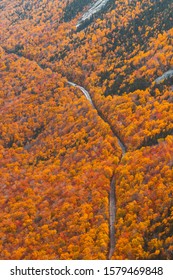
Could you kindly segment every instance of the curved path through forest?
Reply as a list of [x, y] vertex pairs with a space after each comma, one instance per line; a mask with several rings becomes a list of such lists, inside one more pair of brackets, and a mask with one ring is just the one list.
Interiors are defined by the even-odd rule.
[[[109, 246], [108, 259], [111, 259], [115, 249], [116, 240], [115, 239], [115, 228], [116, 208], [116, 187], [115, 174], [114, 172], [110, 183], [109, 202]], [[126, 148], [124, 144], [120, 139], [113, 131], [109, 123], [105, 121], [105, 120], [99, 113], [97, 109], [94, 105], [90, 95], [88, 91], [84, 88], [72, 82], [68, 81], [68, 84], [75, 87], [80, 89], [83, 93], [92, 106], [94, 108], [97, 110], [98, 114], [102, 119], [102, 120], [108, 124], [114, 136], [118, 139], [118, 143], [121, 149], [122, 153], [121, 160], [122, 158], [126, 152]]]
[[[115, 230], [116, 207], [116, 187], [115, 174], [114, 172], [110, 183], [109, 204], [109, 232], [110, 239], [109, 246], [108, 259], [112, 259], [111, 258], [114, 252], [116, 243], [115, 236], [116, 231]], [[102, 119], [102, 120], [108, 124], [114, 136], [117, 138], [119, 146], [121, 149], [122, 153], [121, 158], [119, 163], [120, 163], [127, 150], [125, 145], [120, 138], [114, 129], [104, 117], [97, 107], [96, 108], [92, 100], [90, 95], [86, 89], [72, 82], [68, 81], [68, 84], [75, 87], [80, 89], [83, 93], [92, 106], [94, 108], [95, 108], [98, 114]], [[173, 135], [173, 130], [172, 128], [164, 133], [157, 134], [154, 140], [150, 139], [150, 138], [139, 146], [139, 147], [136, 148], [139, 149], [142, 147], [147, 146], [152, 146], [158, 144], [158, 140], [160, 137], [164, 138], [169, 135]], [[19, 58], [23, 57], [28, 60], [30, 61], [34, 61], [40, 68], [44, 69], [44, 67], [36, 62], [38, 61], [28, 59], [28, 58], [23, 55], [19, 55], [15, 52], [11, 51], [9, 51], [5, 48], [1, 46], [6, 53], [12, 53], [19, 57]], [[162, 78], [169, 77], [170, 74], [172, 78], [172, 72], [173, 70], [169, 70], [160, 77], [154, 81], [158, 84]]]

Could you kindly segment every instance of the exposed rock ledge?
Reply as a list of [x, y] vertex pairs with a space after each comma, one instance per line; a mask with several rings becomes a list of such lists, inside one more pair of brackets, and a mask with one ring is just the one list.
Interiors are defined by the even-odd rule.
[[102, 9], [109, 1], [110, 0], [99, 0], [95, 2], [89, 9], [81, 18], [78, 22], [76, 26], [77, 28], [81, 26], [79, 25], [81, 25], [87, 20], [91, 19], [91, 17]]
[[166, 79], [171, 78], [173, 77], [173, 70], [170, 70], [166, 72], [161, 76], [156, 79], [155, 82], [157, 84], [163, 83]]

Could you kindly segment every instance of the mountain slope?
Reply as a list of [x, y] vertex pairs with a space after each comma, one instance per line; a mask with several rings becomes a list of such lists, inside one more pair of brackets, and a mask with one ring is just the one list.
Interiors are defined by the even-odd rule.
[[[108, 259], [172, 259], [172, 235], [173, 149], [173, 82], [171, 73], [173, 69], [173, 32], [172, 23], [173, 5], [171, 0], [115, 1], [79, 1], [75, 0], [37, 1], [4, 0], [0, 4], [0, 147], [0, 173], [1, 181], [0, 202], [0, 241], [0, 259]], [[102, 7], [90, 17], [91, 9], [100, 3]], [[91, 98], [90, 102], [84, 95], [85, 90]], [[91, 99], [94, 107], [90, 105]]]

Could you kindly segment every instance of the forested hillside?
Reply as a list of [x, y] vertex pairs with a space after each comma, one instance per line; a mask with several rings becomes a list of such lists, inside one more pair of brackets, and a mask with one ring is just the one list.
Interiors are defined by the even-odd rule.
[[2, 0], [0, 6], [0, 186], [0, 259], [126, 259], [173, 259], [173, 74], [173, 0], [122, 0], [118, 1], [94, 0], [87, 1], [69, 0]]

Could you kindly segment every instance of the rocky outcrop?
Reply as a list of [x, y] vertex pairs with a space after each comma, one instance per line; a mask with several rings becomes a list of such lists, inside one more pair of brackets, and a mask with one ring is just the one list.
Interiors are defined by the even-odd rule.
[[100, 11], [101, 11], [102, 8], [106, 6], [105, 5], [110, 1], [108, 0], [97, 0], [89, 9], [81, 18], [78, 22], [76, 26], [78, 28], [86, 21], [90, 20], [93, 16], [94, 15]]
[[173, 70], [170, 70], [166, 72], [161, 76], [159, 77], [155, 80], [155, 84], [160, 84], [164, 82], [166, 80], [173, 77]]

